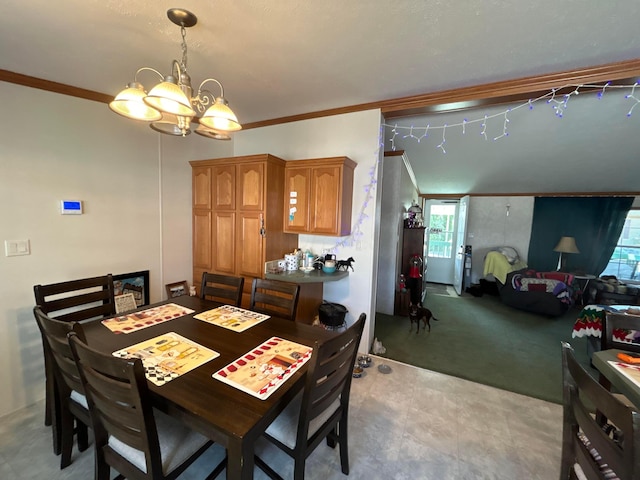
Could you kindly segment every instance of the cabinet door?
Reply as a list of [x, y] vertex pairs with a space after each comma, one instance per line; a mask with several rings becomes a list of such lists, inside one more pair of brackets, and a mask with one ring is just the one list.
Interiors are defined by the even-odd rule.
[[233, 210], [236, 206], [235, 195], [236, 173], [235, 165], [212, 166], [213, 196], [213, 209], [216, 210], [222, 209], [227, 210]]
[[244, 211], [263, 211], [264, 207], [264, 170], [265, 166], [264, 163], [250, 163], [238, 165], [237, 176], [238, 174], [237, 185], [237, 195], [238, 209]]
[[285, 171], [285, 200], [284, 223], [284, 231], [292, 233], [305, 233], [309, 232], [309, 210], [310, 188], [310, 180], [311, 170], [308, 168], [287, 168]]
[[211, 209], [211, 168], [207, 167], [194, 167], [192, 173], [192, 179], [193, 209]]
[[204, 271], [212, 269], [211, 256], [212, 250], [211, 245], [212, 231], [211, 214], [210, 210], [194, 210], [192, 219], [193, 239], [193, 266]]
[[239, 213], [238, 216], [236, 265], [237, 269], [237, 275], [249, 277], [262, 277], [264, 270], [264, 237], [260, 234], [263, 220], [263, 215], [260, 211], [255, 213]]
[[341, 192], [341, 166], [314, 167], [311, 171], [311, 181], [310, 232], [318, 234], [339, 234], [339, 229], [338, 220], [341, 214], [340, 208]]
[[236, 246], [235, 237], [235, 226], [236, 217], [234, 212], [220, 211], [222, 212], [213, 212], [213, 233], [212, 231], [213, 247], [212, 270], [218, 273], [235, 274], [235, 250]]

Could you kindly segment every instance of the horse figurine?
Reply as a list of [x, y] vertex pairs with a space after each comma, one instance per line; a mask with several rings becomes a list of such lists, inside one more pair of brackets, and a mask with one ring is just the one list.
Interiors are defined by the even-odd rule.
[[354, 269], [351, 263], [356, 261], [352, 258], [354, 257], [350, 257], [346, 260], [338, 260], [336, 266], [336, 270], [340, 270], [343, 269], [347, 272], [350, 267], [353, 272], [355, 270]]

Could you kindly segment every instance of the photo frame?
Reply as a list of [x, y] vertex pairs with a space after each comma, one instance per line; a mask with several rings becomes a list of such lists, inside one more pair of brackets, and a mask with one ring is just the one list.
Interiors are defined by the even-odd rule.
[[114, 296], [130, 293], [134, 295], [137, 307], [149, 305], [149, 270], [113, 275], [114, 289]]
[[165, 285], [167, 296], [169, 299], [185, 295], [189, 295], [189, 289], [187, 281], [180, 281], [178, 282], [170, 283]]
[[126, 293], [114, 296], [116, 310], [116, 314], [125, 313], [137, 309], [137, 304], [133, 293]]

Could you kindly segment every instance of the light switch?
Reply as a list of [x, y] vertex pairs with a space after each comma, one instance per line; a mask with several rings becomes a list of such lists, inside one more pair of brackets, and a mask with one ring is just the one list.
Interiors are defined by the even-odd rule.
[[13, 256], [30, 255], [30, 245], [29, 240], [5, 240], [5, 257]]

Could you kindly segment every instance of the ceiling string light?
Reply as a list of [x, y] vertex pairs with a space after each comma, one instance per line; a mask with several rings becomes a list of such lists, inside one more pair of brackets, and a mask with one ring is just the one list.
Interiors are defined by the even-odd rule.
[[[632, 93], [628, 94], [623, 98], [634, 102], [627, 113], [627, 117], [631, 117], [634, 108], [640, 103], [640, 99], [637, 95], [636, 90], [640, 85], [637, 81], [632, 85], [612, 85], [610, 81], [602, 85], [567, 85], [553, 89], [537, 98], [531, 99], [524, 103], [494, 114], [471, 120], [464, 118], [462, 122], [453, 124], [417, 126], [415, 125], [405, 126], [383, 123], [383, 127], [390, 130], [391, 135], [388, 140], [391, 150], [395, 152], [397, 137], [413, 139], [420, 143], [420, 140], [426, 139], [428, 130], [442, 130], [442, 141], [435, 148], [441, 150], [442, 155], [446, 153], [444, 146], [446, 142], [446, 132], [453, 127], [462, 127], [462, 134], [465, 135], [467, 126], [480, 123], [480, 136], [488, 140], [487, 130], [488, 126], [488, 120], [503, 116], [502, 133], [492, 138], [497, 141], [509, 136], [508, 125], [510, 121], [508, 117], [511, 113], [525, 107], [532, 111], [535, 103], [545, 100], [552, 107], [556, 117], [562, 118], [571, 98], [577, 96], [581, 93], [580, 89], [598, 89], [597, 98], [602, 99], [606, 89], [630, 89]], [[572, 92], [559, 96], [557, 92], [569, 88], [574, 88]], [[424, 134], [420, 136], [415, 135], [414, 132], [424, 129]], [[409, 130], [409, 135], [401, 132]]]
[[[200, 85], [194, 97], [190, 79], [187, 70], [187, 56], [186, 29], [197, 24], [197, 17], [185, 9], [173, 8], [167, 11], [168, 18], [181, 28], [182, 42], [182, 58], [180, 62], [173, 60], [170, 74], [165, 76], [155, 69], [148, 67], [142, 67], [137, 70], [133, 81], [113, 99], [109, 106], [112, 111], [128, 118], [150, 122], [150, 127], [160, 133], [184, 137], [192, 132], [192, 123], [197, 123], [196, 133], [213, 139], [230, 140], [229, 132], [234, 132], [242, 128], [235, 114], [229, 107], [225, 98], [222, 84], [214, 78], [207, 78]], [[138, 75], [145, 71], [152, 71], [162, 80], [147, 93], [142, 84], [138, 82]], [[220, 96], [216, 97], [213, 93], [202, 88], [209, 82], [217, 84], [220, 90]]]

